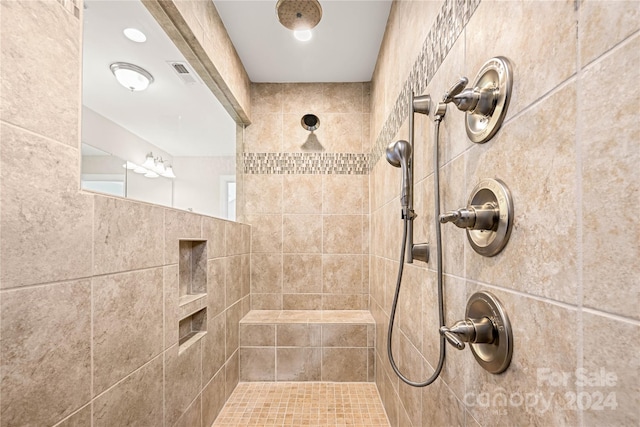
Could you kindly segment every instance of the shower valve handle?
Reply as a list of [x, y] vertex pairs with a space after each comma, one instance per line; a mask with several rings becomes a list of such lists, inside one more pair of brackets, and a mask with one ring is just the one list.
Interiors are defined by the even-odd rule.
[[448, 328], [444, 326], [440, 328], [440, 334], [444, 336], [450, 344], [454, 346], [455, 348], [459, 350], [463, 350], [465, 347], [465, 343], [461, 340], [453, 333], [448, 330], [444, 330]]
[[444, 94], [443, 99], [443, 103], [449, 103], [453, 101], [455, 96], [462, 92], [465, 88], [468, 83], [468, 79], [465, 77], [460, 77], [460, 79]]
[[460, 111], [468, 112], [472, 114], [477, 114], [484, 117], [488, 117], [494, 112], [499, 95], [498, 89], [494, 85], [490, 85], [483, 87], [469, 88], [465, 89], [458, 94], [452, 97], [452, 101]]
[[440, 223], [444, 223], [451, 222], [458, 227], [477, 230], [493, 230], [499, 219], [499, 210], [495, 204], [491, 202], [479, 206], [473, 205], [453, 211], [448, 212], [440, 215], [439, 219]]
[[450, 327], [442, 326], [439, 331], [447, 340], [451, 344], [459, 350], [465, 349], [465, 342], [474, 344], [483, 343], [491, 343], [495, 340], [494, 333], [494, 326], [492, 321], [486, 317], [479, 319], [472, 319], [468, 318], [457, 322]]

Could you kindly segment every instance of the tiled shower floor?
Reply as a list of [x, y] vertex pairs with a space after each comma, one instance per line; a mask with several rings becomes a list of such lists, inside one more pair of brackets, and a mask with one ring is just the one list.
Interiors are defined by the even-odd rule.
[[263, 427], [282, 426], [349, 427], [382, 426], [388, 427], [389, 423], [374, 383], [291, 382], [250, 382], [239, 383], [212, 426], [259, 426]]

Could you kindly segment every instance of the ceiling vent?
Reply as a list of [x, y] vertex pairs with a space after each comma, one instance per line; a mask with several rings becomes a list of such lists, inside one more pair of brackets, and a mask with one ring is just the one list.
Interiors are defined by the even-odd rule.
[[198, 82], [196, 74], [190, 68], [186, 62], [170, 61], [169, 64], [180, 79], [184, 83], [188, 85], [194, 84]]

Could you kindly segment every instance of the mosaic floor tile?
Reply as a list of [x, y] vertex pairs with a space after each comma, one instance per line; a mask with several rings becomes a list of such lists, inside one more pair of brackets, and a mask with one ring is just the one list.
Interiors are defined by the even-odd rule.
[[341, 427], [345, 426], [358, 427], [388, 427], [389, 423], [375, 384], [371, 383], [292, 382], [249, 382], [239, 383], [212, 426], [233, 426], [237, 427], [252, 426], [270, 427], [278, 426]]

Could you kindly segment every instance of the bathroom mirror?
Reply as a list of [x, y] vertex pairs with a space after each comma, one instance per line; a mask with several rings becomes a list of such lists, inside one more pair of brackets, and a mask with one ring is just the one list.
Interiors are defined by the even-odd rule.
[[82, 189], [114, 195], [234, 220], [235, 207], [236, 123], [191, 66], [144, 5], [138, 0], [121, 1], [85, 0], [83, 18]]
[[82, 160], [81, 169], [81, 180], [83, 189], [93, 191], [124, 197], [126, 196], [126, 169], [122, 168], [123, 160], [104, 151], [90, 145], [83, 143], [81, 149]]

